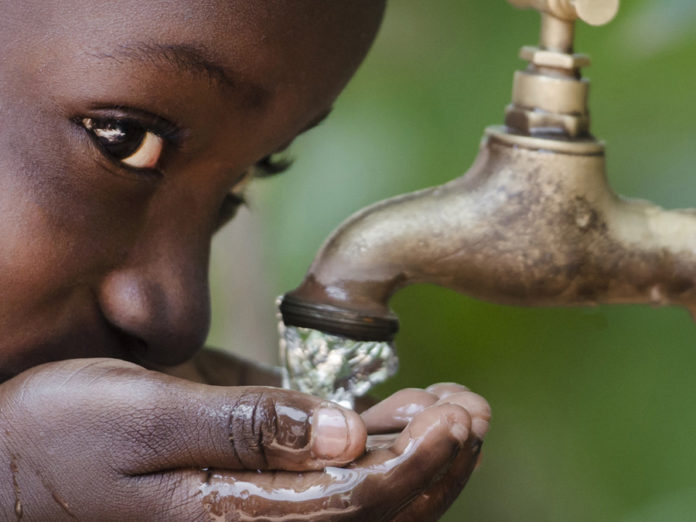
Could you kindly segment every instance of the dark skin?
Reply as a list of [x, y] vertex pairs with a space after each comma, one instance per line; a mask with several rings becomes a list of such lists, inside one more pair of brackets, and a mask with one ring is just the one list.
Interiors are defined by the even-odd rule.
[[[198, 351], [206, 336], [209, 322], [208, 262], [211, 237], [231, 214], [255, 164], [322, 119], [363, 58], [377, 31], [384, 6], [376, 0], [299, 0], [135, 2], [131, 1], [32, 0], [2, 3], [0, 82], [0, 279], [0, 425], [0, 509], [4, 520], [185, 520], [290, 517], [283, 520], [435, 520], [456, 497], [473, 469], [490, 414], [484, 399], [457, 385], [440, 385], [428, 390], [406, 390], [359, 415], [316, 398], [276, 388], [235, 386], [249, 383], [275, 384], [274, 377], [230, 358]], [[372, 438], [365, 453], [366, 434], [391, 434]]]

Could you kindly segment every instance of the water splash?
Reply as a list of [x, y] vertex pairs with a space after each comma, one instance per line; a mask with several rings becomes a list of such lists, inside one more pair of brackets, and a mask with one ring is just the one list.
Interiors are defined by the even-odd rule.
[[285, 326], [281, 318], [279, 322], [281, 363], [284, 367], [283, 387], [290, 389], [297, 390], [336, 402], [345, 407], [353, 408], [355, 399], [365, 394], [373, 387], [395, 374], [398, 367], [398, 360], [393, 344], [386, 342], [357, 341], [307, 328], [290, 326]]

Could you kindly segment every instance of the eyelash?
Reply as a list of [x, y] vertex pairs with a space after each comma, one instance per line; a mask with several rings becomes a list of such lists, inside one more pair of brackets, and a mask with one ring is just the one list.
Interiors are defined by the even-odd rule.
[[285, 156], [278, 157], [278, 154], [269, 154], [255, 164], [255, 176], [261, 178], [274, 176], [282, 173], [286, 171], [291, 167], [293, 162]]
[[[269, 154], [257, 162], [253, 168], [253, 176], [259, 178], [264, 178], [274, 176], [284, 172], [292, 166], [292, 161], [285, 157], [278, 157], [278, 154]], [[243, 194], [231, 192], [227, 195], [221, 211], [218, 222], [217, 229], [221, 228], [223, 225], [233, 219], [240, 207], [244, 206], [248, 203]]]

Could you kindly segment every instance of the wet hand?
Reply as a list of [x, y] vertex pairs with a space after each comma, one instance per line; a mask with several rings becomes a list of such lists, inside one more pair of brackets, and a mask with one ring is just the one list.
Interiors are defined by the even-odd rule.
[[235, 513], [249, 518], [315, 521], [336, 520], [365, 521], [422, 521], [437, 520], [449, 507], [466, 483], [477, 462], [483, 437], [488, 429], [491, 409], [483, 398], [456, 384], [439, 384], [424, 390], [403, 390], [366, 411], [362, 416], [370, 433], [367, 453], [345, 468], [330, 467], [322, 472], [295, 474], [283, 472], [265, 473], [234, 473], [217, 471], [207, 474], [200, 485], [189, 492], [191, 496], [199, 495], [210, 514], [218, 518]]
[[[224, 469], [231, 473], [253, 470], [248, 476], [252, 486], [256, 477], [265, 485], [266, 470], [307, 471], [348, 464], [364, 452], [366, 428], [358, 415], [325, 401], [295, 392], [265, 387], [223, 388], [192, 383], [146, 370], [133, 364], [109, 359], [87, 359], [51, 363], [34, 368], [0, 385], [0, 455], [6, 464], [0, 471], [0, 519], [45, 520], [201, 520], [210, 514], [209, 494], [205, 492], [207, 468]], [[288, 473], [302, 483], [301, 474]]]
[[[479, 462], [482, 443], [488, 430], [492, 411], [484, 398], [465, 387], [454, 383], [442, 383], [431, 386], [425, 390], [407, 389], [398, 392], [362, 414], [364, 420], [370, 433], [386, 433], [405, 428], [409, 430], [415, 422], [430, 418], [444, 405], [455, 405], [466, 410], [471, 422], [465, 441], [463, 434], [459, 439], [464, 441], [441, 472], [440, 477], [434, 480], [410, 501], [393, 519], [400, 522], [414, 521], [423, 522], [439, 519], [452, 504], [466, 484], [472, 472]], [[433, 452], [432, 444], [440, 444], [432, 439], [419, 449], [424, 453]], [[379, 443], [379, 436], [371, 435], [368, 439], [368, 446]]]

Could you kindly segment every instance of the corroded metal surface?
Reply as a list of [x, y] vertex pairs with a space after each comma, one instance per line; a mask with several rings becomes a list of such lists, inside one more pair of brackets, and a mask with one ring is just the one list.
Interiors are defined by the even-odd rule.
[[301, 287], [292, 294], [312, 301], [368, 311], [375, 315], [388, 314], [388, 300], [400, 287], [419, 282], [435, 283], [485, 300], [518, 305], [589, 305], [601, 302], [675, 304], [696, 308], [696, 214], [693, 210], [665, 211], [647, 202], [622, 199], [611, 192], [605, 177], [604, 155], [574, 155], [509, 146], [490, 138], [483, 143], [480, 155], [472, 169], [464, 176], [445, 185], [384, 201], [364, 210], [349, 219], [326, 243]]

